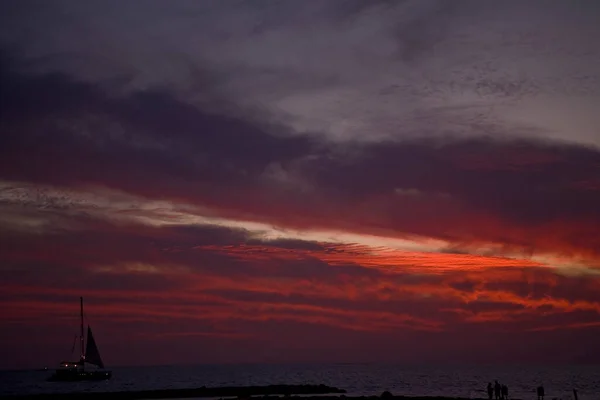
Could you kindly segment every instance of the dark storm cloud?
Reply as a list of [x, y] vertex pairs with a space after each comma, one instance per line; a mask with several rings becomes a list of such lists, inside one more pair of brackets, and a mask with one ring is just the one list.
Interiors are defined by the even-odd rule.
[[207, 84], [238, 104], [267, 110], [271, 118], [293, 126], [297, 131], [318, 131], [318, 135], [342, 141], [419, 138], [447, 130], [471, 136], [481, 136], [481, 127], [497, 125], [506, 127], [506, 137], [522, 127], [532, 128], [526, 134], [530, 137], [552, 138], [599, 146], [594, 127], [600, 122], [595, 111], [599, 93], [600, 54], [595, 38], [599, 33], [598, 5], [592, 2], [509, 1], [486, 3], [470, 0], [448, 2], [441, 0], [290, 2], [255, 1], [185, 2], [145, 1], [143, 6], [136, 2], [90, 0], [85, 3], [62, 0], [41, 3], [27, 0], [2, 4], [0, 42], [39, 62], [33, 69], [65, 71], [85, 80], [108, 82], [125, 75], [132, 79], [125, 85], [129, 90], [167, 85], [189, 102], [208, 104], [215, 99], [205, 94]]
[[[96, 85], [77, 81], [63, 74], [56, 73], [37, 76], [22, 75], [13, 70], [8, 55], [2, 57], [2, 94], [3, 124], [1, 137], [3, 174], [5, 178], [31, 180], [68, 184], [87, 182], [102, 182], [109, 176], [121, 176], [120, 181], [114, 183], [123, 187], [148, 187], [148, 179], [162, 181], [161, 189], [167, 189], [176, 182], [219, 183], [236, 183], [242, 185], [248, 180], [255, 179], [269, 163], [290, 159], [308, 153], [313, 144], [306, 138], [274, 136], [267, 133], [256, 123], [222, 115], [208, 113], [177, 100], [173, 95], [158, 89], [135, 93], [123, 98], [113, 98]], [[21, 161], [20, 154], [28, 154], [28, 162]]]
[[208, 206], [228, 217], [243, 217], [291, 226], [335, 228], [392, 234], [414, 234], [435, 237], [459, 243], [479, 240], [544, 251], [553, 250], [597, 255], [600, 193], [592, 184], [600, 180], [600, 152], [590, 148], [529, 139], [511, 140], [495, 139], [491, 131], [488, 138], [444, 138], [365, 144], [330, 144], [294, 134], [285, 128], [256, 120], [208, 112], [179, 100], [165, 89], [151, 89], [120, 96], [108, 94], [101, 86], [78, 81], [63, 74], [32, 75], [15, 72], [15, 62], [4, 54], [2, 70], [1, 178], [10, 181], [28, 181], [77, 187], [88, 184], [100, 184], [133, 193], [158, 198], [177, 199]]
[[498, 212], [505, 218], [535, 222], [546, 222], [557, 218], [600, 217], [600, 191], [588, 192], [581, 190], [574, 190], [572, 186], [576, 180], [600, 180], [600, 151], [578, 146], [569, 146], [530, 140], [495, 140], [491, 134], [487, 139], [453, 140], [435, 139], [409, 142], [377, 144], [363, 147], [355, 159], [324, 159], [322, 165], [316, 164], [314, 176], [324, 187], [334, 182], [334, 188], [340, 191], [340, 197], [367, 197], [372, 194], [388, 195], [395, 189], [414, 189], [417, 196], [421, 193], [425, 196], [439, 194], [455, 195], [469, 207]]
[[[2, 363], [56, 361], [64, 323], [82, 293], [90, 302], [90, 314], [102, 319], [100, 334], [113, 362], [169, 362], [187, 360], [254, 361], [259, 353], [269, 362], [319, 357], [388, 360], [402, 353], [406, 360], [485, 358], [495, 361], [592, 359], [598, 351], [600, 228], [600, 163], [597, 105], [600, 93], [597, 3], [587, 2], [496, 2], [431, 0], [294, 2], [250, 1], [116, 1], [24, 1], [0, 3], [0, 45], [11, 50], [0, 52], [0, 295]], [[396, 238], [412, 240], [434, 252], [385, 251], [376, 244]], [[35, 358], [13, 350], [33, 342]], [[346, 236], [342, 241], [326, 242], [330, 232]], [[264, 239], [280, 235], [318, 240]], [[495, 257], [520, 253], [533, 260]], [[447, 242], [429, 247], [430, 237]]]

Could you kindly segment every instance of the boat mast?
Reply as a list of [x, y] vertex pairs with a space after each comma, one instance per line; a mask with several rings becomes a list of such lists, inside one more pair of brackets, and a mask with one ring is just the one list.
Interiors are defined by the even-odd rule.
[[85, 358], [84, 353], [84, 330], [83, 309], [83, 297], [80, 297], [80, 311], [81, 321], [80, 330], [81, 335], [80, 337], [81, 353], [81, 358], [82, 364]]

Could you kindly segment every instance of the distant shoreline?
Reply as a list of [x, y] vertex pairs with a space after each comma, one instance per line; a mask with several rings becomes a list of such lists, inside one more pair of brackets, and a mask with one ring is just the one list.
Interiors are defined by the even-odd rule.
[[383, 399], [388, 400], [479, 400], [471, 398], [438, 396], [395, 396], [387, 392], [380, 396], [345, 396], [346, 390], [320, 384], [322, 385], [280, 385], [237, 387], [216, 387], [210, 388], [204, 387], [192, 389], [170, 389], [134, 391], [53, 393], [1, 396], [1, 400], [60, 400], [82, 399], [91, 400], [112, 400], [116, 397], [123, 400], [194, 399], [207, 398], [224, 400], [239, 399], [250, 399], [289, 400], [293, 399], [304, 400], [308, 398], [312, 400], [378, 400]]
[[[91, 400], [108, 399], [109, 395], [115, 396], [119, 396], [119, 399], [136, 400], [165, 400], [186, 399], [190, 400], [197, 399], [204, 399], [227, 400], [250, 399], [289, 400], [304, 400], [308, 399], [315, 400], [381, 400], [382, 396], [353, 396], [337, 395], [333, 394], [329, 395], [317, 395], [269, 396], [231, 397], [218, 397], [192, 396], [178, 394], [174, 393], [170, 395], [163, 397], [156, 394], [141, 397], [131, 396], [129, 392], [115, 392], [113, 393], [100, 393], [105, 396], [98, 396], [99, 393], [75, 393], [61, 394], [47, 394], [4, 396], [0, 398], [2, 400], [49, 400], [68, 399], [73, 398]], [[438, 396], [401, 396], [395, 396], [387, 397], [386, 400], [487, 400], [487, 398], [480, 397], [474, 398]], [[510, 400], [522, 400], [515, 398]]]
[[60, 400], [78, 399], [84, 397], [89, 400], [112, 400], [116, 395], [120, 399], [134, 400], [149, 399], [218, 398], [240, 398], [274, 396], [309, 395], [343, 394], [345, 390], [320, 384], [321, 385], [281, 385], [226, 387], [205, 387], [185, 389], [172, 389], [125, 391], [97, 392], [46, 393], [2, 396], [1, 400], [12, 399], [27, 400], [31, 399], [42, 400]]

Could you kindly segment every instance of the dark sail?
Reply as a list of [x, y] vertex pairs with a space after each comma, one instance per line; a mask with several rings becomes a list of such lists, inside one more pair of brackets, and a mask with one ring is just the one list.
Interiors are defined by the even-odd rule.
[[85, 355], [85, 362], [91, 364], [95, 365], [101, 368], [104, 368], [104, 366], [93, 336], [90, 326], [88, 326], [87, 339], [87, 343]]

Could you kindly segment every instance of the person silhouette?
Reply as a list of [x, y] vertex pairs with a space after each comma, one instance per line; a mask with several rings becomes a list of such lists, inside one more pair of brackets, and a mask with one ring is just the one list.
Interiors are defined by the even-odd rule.
[[503, 384], [501, 388], [502, 399], [507, 400], [508, 398], [508, 389], [507, 385]]
[[537, 389], [538, 400], [544, 400], [544, 394], [545, 396], [544, 389], [543, 385], [540, 385]]
[[487, 386], [487, 391], [489, 400], [492, 400], [493, 398], [493, 387], [490, 381]]
[[497, 380], [495, 380], [494, 388], [495, 398], [497, 400], [499, 400], [501, 395], [501, 386]]

